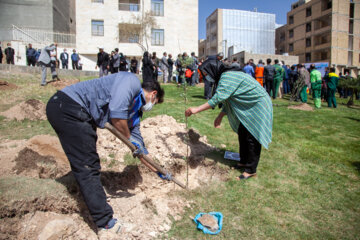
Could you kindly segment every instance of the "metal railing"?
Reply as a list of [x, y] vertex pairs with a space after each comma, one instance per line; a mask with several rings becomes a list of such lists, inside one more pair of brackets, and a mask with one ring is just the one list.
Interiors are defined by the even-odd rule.
[[12, 40], [21, 41], [29, 43], [35, 43], [45, 45], [47, 45], [51, 43], [57, 43], [62, 46], [67, 47], [75, 47], [76, 45], [76, 35], [74, 34], [63, 33], [46, 31], [38, 29], [25, 28], [21, 28], [14, 25], [12, 25]]
[[119, 3], [119, 10], [122, 11], [127, 11], [136, 12], [140, 11], [140, 4], [128, 3]]

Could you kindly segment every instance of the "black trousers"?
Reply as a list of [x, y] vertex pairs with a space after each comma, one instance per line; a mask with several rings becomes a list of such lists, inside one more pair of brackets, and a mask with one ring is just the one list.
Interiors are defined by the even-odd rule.
[[72, 69], [75, 70], [75, 69], [78, 70], [78, 61], [72, 61]]
[[211, 99], [212, 95], [212, 91], [213, 83], [208, 81], [205, 78], [204, 81], [204, 96], [207, 100]]
[[92, 122], [91, 116], [77, 103], [63, 92], [59, 91], [50, 98], [46, 108], [47, 118], [59, 137], [62, 146], [71, 166], [72, 171], [76, 180], [79, 185], [82, 194], [93, 220], [98, 227], [104, 227], [113, 216], [113, 211], [111, 207], [107, 202], [106, 195], [100, 180], [100, 162], [99, 157], [96, 151], [96, 142], [97, 140], [96, 127]]
[[240, 123], [240, 125], [238, 131], [239, 148], [240, 156], [240, 163], [245, 165], [245, 172], [251, 174], [257, 173], [256, 172], [256, 170], [259, 162], [261, 151], [261, 145], [251, 133]]
[[272, 90], [274, 94], [275, 90], [275, 87], [273, 83], [273, 79], [266, 79], [266, 91], [268, 92], [269, 96], [271, 96], [271, 92]]

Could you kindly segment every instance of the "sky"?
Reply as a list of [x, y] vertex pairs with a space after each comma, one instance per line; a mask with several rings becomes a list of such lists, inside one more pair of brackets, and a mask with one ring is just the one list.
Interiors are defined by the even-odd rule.
[[286, 16], [288, 11], [290, 11], [292, 2], [293, 4], [297, 0], [199, 0], [199, 39], [203, 39], [206, 38], [206, 19], [214, 10], [218, 8], [229, 9], [235, 9], [253, 11], [256, 7], [258, 12], [268, 13], [272, 13], [276, 15], [276, 24], [286, 24]]

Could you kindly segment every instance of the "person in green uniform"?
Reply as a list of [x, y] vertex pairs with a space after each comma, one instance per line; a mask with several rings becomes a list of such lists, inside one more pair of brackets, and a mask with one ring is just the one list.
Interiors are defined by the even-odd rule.
[[310, 67], [310, 80], [311, 84], [312, 94], [314, 101], [315, 107], [317, 108], [321, 108], [321, 91], [322, 79], [321, 72], [318, 70], [316, 68], [314, 64], [311, 64]]
[[244, 172], [236, 179], [242, 180], [255, 176], [260, 157], [261, 149], [261, 145], [268, 149], [272, 136], [273, 110], [271, 99], [264, 88], [251, 76], [242, 71], [236, 67], [227, 66], [217, 60], [208, 59], [198, 68], [205, 79], [211, 82], [214, 82], [216, 90], [215, 93], [209, 101], [197, 107], [190, 107], [185, 112], [185, 116], [189, 117], [194, 114], [216, 107], [218, 105], [222, 105], [221, 111], [214, 122], [215, 128], [219, 128], [225, 114], [228, 118], [230, 125], [234, 132], [238, 133], [238, 137], [240, 148], [240, 162], [239, 166], [244, 168]]
[[273, 83], [274, 85], [273, 89], [275, 89], [275, 91], [273, 93], [273, 99], [276, 99], [277, 96], [279, 91], [280, 83], [283, 81], [285, 72], [284, 73], [284, 69], [281, 65], [280, 67], [279, 60], [277, 59], [275, 59], [275, 65], [274, 63], [275, 70], [275, 74]]
[[335, 72], [335, 68], [330, 68], [330, 72], [325, 77], [325, 81], [327, 85], [327, 97], [328, 107], [332, 107], [333, 104], [334, 108], [338, 107], [337, 106], [335, 95], [336, 90], [338, 85], [339, 77]]

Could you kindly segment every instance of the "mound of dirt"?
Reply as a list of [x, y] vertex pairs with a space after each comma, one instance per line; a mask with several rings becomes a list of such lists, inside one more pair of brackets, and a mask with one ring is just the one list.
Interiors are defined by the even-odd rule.
[[[101, 179], [110, 204], [115, 212], [114, 217], [119, 219], [122, 228], [121, 239], [155, 239], [171, 229], [172, 219], [179, 220], [184, 213], [185, 209], [191, 207], [191, 201], [176, 193], [182, 189], [173, 183], [161, 179], [142, 164], [126, 166], [124, 158], [131, 152], [125, 145], [108, 131], [99, 129], [97, 148], [102, 164]], [[70, 212], [65, 212], [66, 206], [61, 204], [66, 202], [59, 196], [57, 197], [60, 204], [47, 206], [39, 209], [37, 202], [32, 197], [27, 201], [21, 201], [22, 206], [26, 206], [27, 211], [21, 210], [22, 216], [26, 213], [30, 213], [22, 218], [23, 226], [32, 226], [28, 228], [24, 227], [16, 232], [20, 240], [28, 230], [32, 239], [40, 239], [40, 236], [54, 236], [54, 239], [92, 239], [94, 231], [82, 226], [79, 231], [75, 231], [72, 226], [79, 224], [80, 215], [86, 222], [89, 218], [88, 213], [81, 208], [79, 197], [80, 193], [76, 183], [71, 174], [64, 175], [69, 169], [69, 164], [56, 137], [46, 136], [36, 136], [26, 142], [14, 161], [13, 174], [33, 177], [37, 181], [48, 181], [50, 187], [54, 182], [53, 177], [67, 189], [69, 195], [73, 196], [78, 205], [69, 202]], [[171, 117], [163, 115], [143, 120], [141, 128], [142, 136], [152, 157], [173, 174], [180, 181], [185, 184], [187, 179], [189, 190], [226, 180], [228, 168], [220, 167], [214, 160], [206, 158], [206, 154], [216, 149], [208, 144], [205, 136], [201, 136], [196, 130], [192, 129], [188, 132], [184, 124], [178, 123]], [[9, 214], [4, 215], [6, 221], [13, 211], [16, 217], [20, 214], [13, 209], [22, 209], [16, 202], [12, 202], [6, 209]], [[117, 239], [103, 232], [98, 236], [102, 239]], [[184, 159], [189, 151], [189, 168], [187, 173], [187, 165]], [[47, 196], [44, 186], [38, 196]], [[36, 213], [36, 211], [46, 211], [56, 213]], [[59, 223], [59, 228], [53, 229], [54, 223]], [[50, 204], [54, 202], [52, 198], [48, 197]], [[40, 218], [49, 219], [41, 222]], [[5, 148], [6, 152], [12, 150], [9, 148]], [[117, 162], [117, 164], [107, 164], [110, 162]], [[35, 178], [52, 178], [50, 179], [37, 179]], [[21, 188], [16, 192], [22, 192]], [[35, 216], [33, 221], [31, 216]], [[8, 232], [12, 229], [8, 227]], [[55, 235], [46, 235], [51, 233]]]
[[56, 88], [56, 89], [60, 90], [67, 86], [70, 86], [71, 85], [79, 82], [79, 79], [62, 79], [59, 81], [55, 81], [48, 83], [50, 84]]
[[45, 104], [38, 100], [34, 99], [30, 99], [28, 100], [19, 104], [13, 107], [4, 112], [0, 113], [0, 115], [2, 115], [9, 119], [14, 119], [18, 121], [21, 121], [25, 119], [34, 120], [46, 120], [46, 117]]
[[[212, 146], [208, 144], [206, 136], [202, 136], [193, 129], [186, 131], [185, 124], [177, 123], [173, 117], [165, 115], [159, 115], [159, 116], [148, 118], [141, 122], [141, 131], [146, 147], [153, 159], [155, 159], [163, 166], [168, 167], [172, 167], [174, 164], [185, 163], [184, 159], [187, 155], [187, 151], [189, 150], [189, 156], [200, 156], [215, 150]], [[97, 149], [101, 159], [109, 159], [109, 154], [112, 153], [115, 157], [115, 159], [123, 159], [124, 155], [130, 151], [126, 146], [111, 133], [107, 130], [98, 129], [99, 139], [98, 137]], [[188, 149], [187, 141], [189, 145], [189, 149]]]
[[0, 81], [0, 91], [5, 90], [12, 90], [17, 88], [17, 86], [15, 84], [9, 83], [6, 81]]
[[306, 103], [301, 103], [303, 104], [296, 105], [292, 105], [288, 107], [288, 109], [292, 109], [306, 111], [314, 111], [313, 107], [312, 107]]

